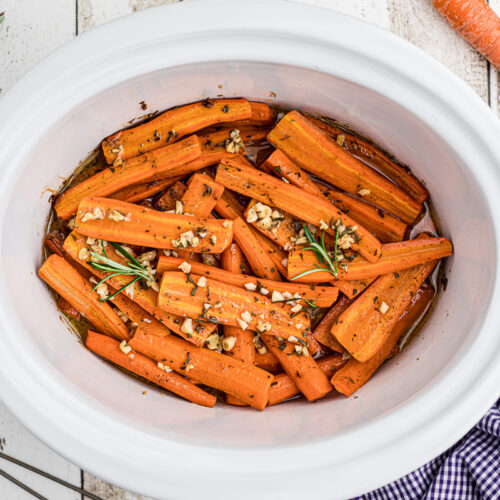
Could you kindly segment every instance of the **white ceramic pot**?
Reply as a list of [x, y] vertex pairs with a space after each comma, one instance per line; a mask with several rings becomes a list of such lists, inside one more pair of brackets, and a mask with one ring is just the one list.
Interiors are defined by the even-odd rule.
[[[297, 4], [265, 1], [239, 2], [231, 1], [181, 3], [142, 12], [95, 29], [59, 49], [21, 80], [0, 102], [0, 216], [1, 226], [0, 295], [1, 299], [0, 388], [1, 398], [23, 423], [50, 446], [84, 468], [119, 485], [157, 498], [184, 499], [202, 495], [204, 499], [307, 498], [313, 489], [317, 498], [344, 498], [370, 490], [404, 474], [443, 451], [467, 431], [498, 396], [500, 369], [498, 250], [500, 175], [500, 126], [482, 101], [460, 80], [416, 48], [385, 31], [341, 14]], [[213, 409], [199, 407], [148, 388], [119, 372], [84, 350], [62, 321], [47, 288], [35, 275], [41, 260], [41, 238], [49, 206], [45, 186], [55, 187], [101, 139], [143, 112], [138, 103], [144, 99], [152, 110], [218, 95], [241, 96], [336, 117], [375, 140], [412, 167], [417, 176], [426, 180], [441, 219], [444, 234], [452, 239], [456, 253], [447, 263], [449, 283], [425, 329], [395, 361], [390, 363], [353, 398], [334, 397], [312, 404], [299, 401], [262, 411], [220, 405]]]

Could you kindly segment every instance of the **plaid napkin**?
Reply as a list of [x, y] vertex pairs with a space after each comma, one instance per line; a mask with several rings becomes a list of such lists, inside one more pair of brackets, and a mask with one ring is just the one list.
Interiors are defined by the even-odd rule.
[[474, 428], [456, 444], [444, 453], [425, 465], [402, 478], [379, 489], [359, 497], [358, 500], [455, 500], [488, 500], [500, 500], [500, 398], [496, 403]]

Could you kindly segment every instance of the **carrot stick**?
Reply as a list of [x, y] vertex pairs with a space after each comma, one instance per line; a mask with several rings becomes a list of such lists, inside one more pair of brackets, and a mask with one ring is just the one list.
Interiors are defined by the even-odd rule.
[[129, 332], [127, 327], [119, 317], [112, 309], [110, 305], [99, 301], [99, 297], [97, 293], [92, 291], [93, 286], [85, 279], [63, 258], [55, 254], [52, 255], [43, 263], [38, 272], [39, 277], [43, 279], [49, 286], [65, 299], [93, 325], [102, 332], [117, 339], [122, 340], [129, 338]]
[[232, 159], [225, 159], [219, 166], [217, 171], [216, 180], [227, 188], [253, 198], [267, 205], [274, 206], [289, 213], [298, 218], [319, 227], [327, 226], [326, 232], [335, 236], [335, 230], [331, 225], [340, 219], [345, 226], [357, 227], [355, 232], [357, 241], [352, 244], [353, 249], [360, 252], [364, 257], [374, 262], [378, 260], [381, 248], [381, 244], [373, 235], [327, 201], [319, 198], [297, 187], [278, 180], [271, 176], [256, 169], [247, 167], [243, 162]]
[[345, 350], [332, 334], [331, 331], [332, 327], [338, 318], [347, 308], [352, 301], [345, 296], [342, 296], [334, 306], [327, 313], [313, 331], [313, 337], [321, 344], [339, 353], [344, 353]]
[[334, 336], [352, 356], [361, 362], [367, 361], [377, 354], [389, 336], [400, 316], [408, 306], [422, 284], [437, 265], [438, 259], [402, 271], [395, 274], [391, 273], [381, 276], [358, 298], [342, 313], [332, 328], [331, 332]]
[[249, 103], [243, 99], [229, 99], [211, 100], [207, 100], [171, 109], [148, 122], [126, 130], [120, 131], [103, 140], [102, 147], [106, 161], [110, 164], [114, 163], [118, 157], [124, 160], [163, 147], [176, 141], [180, 138], [217, 123], [246, 119], [251, 117], [252, 111]]
[[494, 10], [489, 6], [485, 0], [446, 0], [432, 0], [434, 7], [459, 34], [498, 69], [500, 70], [500, 20]]
[[266, 104], [258, 102], [248, 101], [251, 107], [252, 113], [251, 117], [243, 120], [239, 120], [234, 122], [230, 124], [234, 127], [243, 128], [241, 127], [256, 126], [266, 126], [273, 125], [276, 119], [276, 114], [275, 110]]
[[224, 187], [216, 182], [206, 175], [200, 174], [194, 174], [190, 179], [187, 190], [184, 194], [181, 200], [184, 213], [192, 214], [201, 217], [208, 217], [223, 193]]
[[[207, 337], [216, 329], [215, 325], [194, 322], [194, 332], [191, 336], [182, 330], [182, 325], [183, 319], [179, 317], [163, 311], [157, 307], [158, 297], [158, 293], [152, 288], [145, 288], [137, 282], [133, 284], [131, 289], [127, 289], [119, 295], [125, 294], [149, 314], [158, 320], [175, 333], [185, 338], [190, 342], [196, 345], [202, 345]], [[88, 253], [91, 249], [84, 236], [80, 235], [73, 231], [66, 239], [63, 247], [66, 253], [80, 265], [90, 271], [101, 280], [107, 275], [97, 270], [90, 265], [88, 261], [89, 257]], [[120, 289], [132, 281], [133, 277], [122, 275], [117, 275], [107, 280], [114, 290]], [[110, 259], [120, 263], [126, 263], [126, 259], [115, 251], [112, 247], [108, 245], [106, 250]], [[124, 302], [115, 298], [113, 300], [120, 309], [133, 321], [139, 323], [129, 314], [132, 314], [130, 310], [123, 310]], [[147, 315], [146, 319], [151, 319]]]
[[422, 206], [402, 190], [393, 184], [381, 175], [352, 156], [333, 140], [323, 131], [297, 111], [291, 111], [282, 119], [268, 135], [268, 140], [301, 167], [349, 193], [362, 195], [364, 199], [397, 216], [406, 222], [413, 222], [421, 211]]
[[[142, 323], [148, 324], [155, 323], [162, 324], [155, 317], [123, 293], [119, 293], [109, 300], [114, 305], [129, 319], [133, 327], [134, 327]], [[110, 286], [110, 295], [114, 293], [117, 290]], [[167, 328], [166, 330], [166, 334], [170, 334]]]
[[[280, 373], [274, 377], [271, 387], [268, 406], [272, 406], [287, 400], [301, 393], [291, 378], [285, 373]], [[344, 366], [346, 362], [342, 357], [342, 355], [334, 354], [317, 360], [317, 364], [321, 371], [328, 377], [336, 370]]]
[[[229, 246], [221, 255], [221, 265], [222, 269], [232, 273], [238, 274], [242, 274], [243, 256], [240, 248], [237, 243], [233, 242]], [[198, 274], [203, 274], [205, 273], [194, 271]]]
[[158, 262], [157, 271], [157, 275], [160, 276], [165, 272], [178, 270], [180, 265], [185, 261], [190, 265], [191, 272], [197, 275], [201, 275], [233, 286], [263, 293], [265, 295], [271, 297], [274, 291], [284, 294], [288, 297], [297, 294], [301, 296], [295, 299], [305, 307], [304, 298], [319, 307], [330, 307], [337, 299], [338, 295], [338, 291], [335, 287], [318, 285], [314, 286], [287, 282], [278, 282], [259, 278], [239, 273], [234, 273], [189, 260], [174, 257], [160, 256]]
[[361, 280], [351, 280], [343, 281], [345, 280], [335, 282], [335, 286], [345, 295], [350, 299], [354, 298], [365, 290], [376, 278], [375, 277]]
[[409, 330], [414, 323], [419, 319], [435, 296], [434, 290], [430, 287], [422, 288], [416, 293], [408, 306], [398, 320], [380, 349], [374, 356], [365, 362], [361, 362], [351, 357], [344, 367], [334, 373], [331, 382], [337, 391], [347, 396], [351, 395], [369, 380], [374, 373], [394, 350], [400, 337]]
[[249, 228], [261, 246], [272, 261], [275, 267], [283, 277], [287, 278], [287, 261], [288, 253], [283, 250], [280, 246], [268, 238], [263, 235], [256, 229], [250, 226]]
[[367, 161], [387, 176], [419, 203], [423, 203], [428, 199], [429, 195], [428, 191], [416, 177], [407, 169], [391, 160], [388, 155], [375, 146], [366, 141], [335, 126], [314, 117], [307, 117], [312, 123], [330, 135], [338, 144], [343, 146], [349, 153], [363, 160]]
[[80, 321], [82, 317], [79, 311], [74, 308], [67, 300], [60, 296], [57, 301], [57, 308], [64, 314], [71, 317], [77, 321]]
[[177, 272], [165, 272], [162, 277], [158, 299], [158, 306], [162, 309], [176, 315], [204, 320], [208, 322], [240, 327], [243, 331], [247, 329], [293, 339], [297, 342], [307, 342], [307, 335], [310, 330], [309, 317], [303, 312], [293, 313], [285, 303], [274, 303], [260, 294], [244, 290], [209, 278], [205, 278], [205, 286], [198, 286], [199, 276]]
[[130, 203], [135, 203], [137, 202], [153, 196], [159, 193], [178, 181], [184, 177], [182, 176], [176, 176], [178, 177], [169, 178], [162, 180], [155, 180], [153, 181], [135, 184], [122, 189], [110, 195], [111, 198], [116, 199]]
[[167, 211], [176, 210], [176, 201], [181, 201], [182, 197], [187, 190], [187, 186], [181, 182], [177, 181], [168, 189], [166, 191], [161, 197], [156, 200], [155, 204], [156, 208], [162, 211]]
[[[91, 237], [111, 241], [154, 248], [171, 249], [183, 249], [188, 248], [196, 253], [205, 252], [218, 253], [223, 251], [231, 243], [233, 236], [232, 221], [211, 219], [161, 212], [117, 200], [97, 198], [85, 198], [79, 205], [75, 227], [78, 232]], [[201, 236], [202, 229], [205, 236]]]
[[[361, 280], [399, 271], [430, 261], [452, 255], [452, 243], [444, 237], [425, 237], [396, 243], [383, 244], [381, 256], [378, 262], [372, 263], [358, 256], [353, 256], [352, 261], [347, 263], [347, 269], [338, 268], [337, 278], [326, 272], [317, 272], [298, 278], [297, 281], [307, 283], [336, 282], [340, 280]], [[300, 273], [313, 268], [319, 264], [314, 252], [296, 249], [290, 252], [288, 260], [288, 272], [290, 277], [296, 276]]]
[[216, 397], [208, 393], [190, 382], [183, 377], [173, 372], [167, 372], [156, 363], [150, 359], [136, 352], [125, 353], [120, 348], [120, 343], [117, 341], [108, 337], [89, 330], [85, 344], [87, 348], [98, 355], [127, 370], [149, 381], [194, 403], [208, 407], [213, 407], [216, 402]]
[[276, 374], [282, 371], [281, 365], [277, 359], [272, 353], [268, 351], [264, 355], [257, 352], [255, 354], [255, 364], [260, 368], [271, 373]]
[[297, 355], [294, 344], [279, 339], [273, 336], [265, 334], [261, 337], [266, 347], [278, 360], [287, 374], [293, 381], [297, 387], [309, 401], [314, 401], [324, 396], [333, 389], [328, 379], [320, 369], [311, 355]]
[[129, 345], [136, 351], [156, 361], [161, 362], [180, 374], [184, 374], [193, 380], [222, 391], [258, 409], [264, 409], [268, 400], [272, 375], [252, 365], [246, 364], [236, 358], [203, 348], [198, 348], [175, 336], [159, 336], [143, 331], [142, 325], [137, 329], [133, 338], [129, 341]]
[[65, 191], [58, 197], [54, 206], [58, 216], [65, 220], [73, 216], [83, 198], [91, 196], [108, 196], [128, 186], [148, 180], [155, 174], [163, 174], [172, 169], [183, 165], [201, 156], [201, 147], [197, 136], [192, 136], [174, 145], [165, 147], [150, 154], [132, 159], [119, 166], [110, 167], [95, 174], [89, 178]]

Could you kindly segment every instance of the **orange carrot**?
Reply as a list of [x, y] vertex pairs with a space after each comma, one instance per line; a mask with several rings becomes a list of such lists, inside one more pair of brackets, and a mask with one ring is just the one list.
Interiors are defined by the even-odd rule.
[[258, 102], [249, 101], [250, 107], [251, 105], [252, 114], [250, 118], [242, 120], [239, 120], [229, 125], [240, 128], [251, 126], [268, 126], [274, 124], [276, 117], [276, 111], [272, 108], [266, 104]]
[[[216, 329], [215, 325], [208, 324], [194, 323], [195, 334], [188, 336], [181, 328], [183, 319], [157, 308], [158, 294], [153, 288], [145, 288], [137, 282], [132, 285], [132, 290], [123, 291], [121, 295], [127, 294], [132, 300], [148, 313], [174, 332], [196, 345], [202, 345], [207, 337]], [[73, 231], [66, 239], [63, 247], [66, 253], [80, 265], [85, 267], [101, 280], [107, 275], [95, 269], [89, 263], [89, 253], [91, 249], [84, 236]], [[144, 318], [140, 314], [124, 308], [128, 304], [124, 301], [115, 297], [114, 302], [133, 322], [142, 323]], [[133, 277], [122, 275], [116, 275], [107, 281], [116, 291], [133, 281]], [[109, 244], [106, 249], [109, 258], [122, 264], [126, 263], [126, 259], [113, 249]], [[144, 317], [150, 320], [150, 315]]]
[[313, 357], [309, 354], [304, 355], [297, 352], [295, 347], [292, 343], [281, 340], [276, 337], [266, 334], [261, 337], [267, 348], [278, 360], [287, 374], [293, 381], [297, 387], [309, 401], [314, 401], [324, 396], [333, 389], [328, 379], [318, 366]]
[[174, 145], [163, 148], [153, 153], [132, 159], [119, 166], [113, 166], [99, 172], [82, 182], [61, 193], [58, 197], [54, 206], [58, 216], [63, 219], [68, 219], [74, 215], [81, 200], [86, 197], [93, 196], [108, 196], [128, 186], [148, 180], [155, 174], [163, 174], [173, 168], [178, 167], [198, 158], [201, 154], [200, 142], [196, 136], [192, 136]]
[[[273, 292], [279, 292], [286, 295], [286, 300], [295, 295], [295, 300], [305, 306], [304, 298], [319, 307], [330, 307], [337, 299], [338, 295], [338, 291], [335, 287], [318, 285], [314, 286], [287, 282], [278, 282], [270, 280], [262, 279], [240, 273], [234, 273], [189, 260], [185, 261], [190, 265], [191, 272], [197, 275], [202, 275], [227, 284], [252, 291], [257, 291], [267, 296], [271, 297]], [[157, 275], [160, 276], [165, 272], [178, 270], [180, 266], [186, 259], [163, 256], [159, 257], [157, 269]]]
[[351, 280], [343, 281], [345, 280], [335, 282], [335, 286], [345, 295], [350, 299], [352, 299], [364, 291], [376, 278], [375, 277], [361, 280]]
[[202, 348], [198, 348], [175, 336], [160, 336], [144, 332], [142, 325], [139, 326], [129, 344], [135, 351], [164, 364], [180, 374], [184, 374], [193, 380], [222, 391], [258, 409], [264, 409], [269, 397], [270, 385], [273, 379], [272, 375], [252, 365], [247, 364], [235, 358], [217, 352]]
[[155, 204], [156, 208], [162, 211], [170, 211], [176, 209], [176, 202], [181, 200], [183, 195], [187, 190], [187, 186], [181, 182], [177, 181], [169, 187], [163, 195], [157, 199]]
[[500, 19], [492, 8], [487, 4], [486, 0], [432, 0], [433, 5], [437, 10], [458, 33], [461, 36], [494, 65], [500, 71]]
[[137, 202], [153, 196], [159, 193], [178, 181], [184, 177], [182, 176], [175, 177], [162, 180], [155, 180], [153, 181], [135, 184], [122, 189], [109, 196], [112, 198], [131, 203], [135, 203]]
[[[297, 281], [307, 283], [336, 282], [340, 280], [361, 280], [399, 271], [430, 261], [452, 255], [452, 243], [444, 237], [425, 237], [396, 243], [383, 244], [380, 260], [374, 264], [359, 256], [354, 256], [344, 269], [339, 266], [337, 276], [324, 272], [317, 272], [298, 278]], [[314, 252], [296, 249], [290, 252], [288, 260], [288, 272], [291, 277], [296, 276], [300, 273], [313, 268], [319, 264]]]
[[98, 294], [92, 291], [93, 286], [86, 280], [63, 258], [55, 254], [52, 255], [43, 263], [38, 272], [39, 277], [41, 278], [61, 296], [65, 299], [93, 325], [102, 332], [117, 339], [122, 340], [130, 338], [128, 329], [121, 319], [112, 309], [110, 305], [104, 302], [100, 302]]
[[365, 362], [361, 362], [351, 357], [344, 367], [334, 373], [331, 382], [336, 390], [347, 396], [351, 395], [369, 380], [376, 371], [393, 351], [402, 335], [408, 331], [411, 327], [422, 315], [436, 294], [430, 286], [419, 290], [414, 296], [411, 302], [400, 317], [380, 349], [374, 356]]
[[[144, 324], [161, 323], [155, 317], [144, 309], [123, 293], [119, 293], [109, 300], [114, 305], [125, 315], [134, 327], [142, 323]], [[116, 290], [108, 284], [110, 291], [111, 296]]]
[[340, 353], [344, 353], [345, 350], [332, 334], [331, 331], [332, 327], [338, 318], [347, 308], [352, 301], [345, 296], [342, 296], [334, 306], [327, 313], [313, 331], [313, 337], [321, 344], [328, 347], [334, 351]]
[[243, 330], [247, 329], [293, 339], [298, 342], [307, 342], [307, 337], [310, 327], [308, 316], [302, 312], [295, 313], [284, 303], [275, 303], [261, 295], [205, 277], [203, 281], [204, 286], [198, 286], [200, 276], [178, 272], [165, 272], [162, 277], [158, 299], [158, 306], [162, 309], [171, 313], [189, 318], [200, 319], [210, 322], [239, 327]]
[[102, 147], [106, 161], [110, 164], [114, 163], [118, 157], [124, 160], [163, 147], [176, 141], [180, 138], [217, 123], [228, 122], [250, 118], [252, 114], [251, 106], [245, 99], [229, 99], [211, 100], [207, 100], [171, 109], [161, 114], [152, 120], [132, 128], [118, 132], [103, 140]]
[[374, 262], [378, 260], [381, 248], [381, 244], [373, 235], [327, 201], [319, 198], [297, 187], [278, 180], [271, 176], [253, 168], [247, 167], [243, 162], [232, 159], [225, 159], [219, 166], [217, 171], [216, 180], [227, 188], [253, 198], [267, 205], [274, 206], [285, 211], [298, 218], [319, 227], [327, 226], [326, 232], [335, 236], [335, 230], [331, 227], [338, 219], [346, 226], [357, 227], [355, 232], [357, 241], [351, 246], [354, 250], [358, 251], [366, 258]]
[[389, 336], [400, 316], [408, 306], [422, 284], [437, 265], [438, 259], [394, 274], [392, 273], [381, 276], [358, 298], [341, 314], [331, 331], [334, 336], [353, 357], [361, 362], [365, 362], [377, 354]]
[[[169, 372], [147, 357], [135, 352], [126, 353], [120, 349], [120, 343], [117, 341], [108, 337], [89, 330], [85, 343], [87, 348], [100, 356], [125, 369], [153, 383], [190, 401], [197, 404], [208, 407], [213, 407], [216, 402], [216, 397], [208, 393], [174, 372]], [[127, 352], [128, 345], [121, 347]]]
[[273, 262], [274, 266], [279, 272], [283, 277], [287, 278], [287, 261], [288, 253], [283, 250], [280, 246], [268, 238], [261, 234], [258, 230], [254, 228], [249, 226], [250, 230], [258, 241], [260, 245]]
[[[242, 274], [243, 256], [240, 248], [237, 243], [233, 242], [229, 246], [221, 255], [221, 263], [222, 269], [232, 273], [238, 274]], [[198, 274], [203, 274], [205, 273], [194, 271]]]
[[95, 238], [141, 246], [166, 249], [183, 249], [188, 248], [196, 253], [205, 252], [218, 253], [223, 251], [232, 241], [233, 235], [232, 221], [211, 219], [161, 212], [117, 200], [97, 198], [84, 198], [79, 205], [75, 227], [79, 233]]
[[80, 312], [73, 307], [67, 300], [60, 296], [57, 301], [57, 308], [64, 314], [71, 317], [77, 321], [80, 321], [82, 316], [81, 316]]
[[[287, 400], [299, 394], [299, 390], [291, 378], [284, 372], [274, 376], [274, 380], [271, 385], [271, 389], [269, 399], [268, 406], [272, 406]], [[332, 375], [333, 372], [345, 365], [346, 361], [343, 359], [342, 355], [334, 354], [322, 358], [317, 361], [318, 366], [323, 373], [328, 377]]]
[[423, 203], [428, 199], [429, 195], [428, 191], [416, 177], [406, 168], [392, 161], [389, 156], [378, 148], [367, 141], [360, 138], [322, 120], [311, 117], [307, 118], [318, 127], [333, 137], [338, 144], [342, 146], [351, 154], [362, 160], [367, 161], [387, 176], [419, 203]]
[[421, 211], [422, 206], [405, 192], [393, 184], [381, 175], [349, 154], [323, 131], [297, 111], [291, 111], [281, 119], [268, 136], [268, 140], [301, 167], [349, 193], [362, 195], [364, 199], [397, 216], [406, 222], [413, 222]]
[[208, 217], [223, 193], [224, 187], [214, 181], [206, 175], [200, 174], [195, 174], [189, 179], [188, 188], [181, 200], [183, 207], [183, 212], [195, 215], [199, 217]]
[[263, 354], [261, 354], [258, 352], [255, 353], [255, 364], [260, 368], [271, 373], [276, 374], [282, 371], [281, 365], [277, 359], [271, 352], [268, 351]]

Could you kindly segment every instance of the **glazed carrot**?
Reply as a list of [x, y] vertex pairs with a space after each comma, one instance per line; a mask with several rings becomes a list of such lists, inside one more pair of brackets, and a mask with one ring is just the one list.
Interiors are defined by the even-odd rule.
[[[216, 397], [208, 393], [190, 382], [183, 377], [173, 372], [168, 372], [164, 369], [159, 367], [157, 363], [139, 353], [134, 352], [126, 353], [120, 349], [120, 343], [116, 340], [89, 330], [85, 343], [87, 348], [103, 358], [153, 383], [190, 401], [197, 404], [208, 407], [213, 407], [216, 402]], [[126, 345], [123, 349], [127, 350]]]
[[320, 129], [300, 113], [296, 111], [291, 111], [281, 119], [268, 136], [268, 140], [301, 167], [349, 193], [356, 195], [362, 195], [364, 199], [397, 216], [406, 222], [413, 222], [421, 211], [422, 205], [381, 175], [352, 156]]
[[[280, 373], [274, 377], [271, 387], [268, 405], [269, 407], [287, 400], [301, 393], [291, 378], [285, 373]], [[338, 369], [345, 365], [346, 362], [341, 355], [335, 354], [333, 355], [326, 356], [316, 361], [318, 366], [323, 373], [328, 377]]]
[[63, 313], [67, 316], [69, 316], [76, 320], [76, 321], [80, 321], [82, 316], [81, 316], [80, 312], [71, 305], [67, 300], [60, 296], [57, 301], [57, 308]]
[[485, 0], [432, 0], [433, 5], [437, 10], [458, 33], [461, 36], [494, 65], [500, 71], [500, 20], [494, 10], [489, 6]]
[[387, 176], [419, 203], [423, 203], [428, 199], [429, 195], [428, 191], [416, 177], [406, 168], [392, 161], [389, 156], [377, 147], [362, 139], [322, 120], [312, 117], [307, 118], [318, 127], [333, 137], [338, 144], [342, 146], [351, 154], [363, 160], [367, 161]]
[[[155, 323], [162, 324], [155, 317], [123, 293], [119, 293], [109, 300], [114, 305], [125, 315], [134, 327], [140, 324], [148, 324]], [[110, 295], [117, 291], [109, 285], [110, 291]], [[168, 329], [166, 329], [168, 333]]]
[[[152, 288], [145, 288], [137, 282], [132, 285], [132, 288], [125, 291], [119, 295], [126, 295], [148, 313], [162, 323], [171, 330], [196, 345], [202, 345], [207, 337], [216, 329], [215, 325], [194, 322], [194, 333], [190, 336], [181, 329], [183, 319], [179, 317], [163, 311], [157, 307], [158, 297], [158, 293]], [[91, 249], [85, 237], [73, 231], [66, 239], [63, 247], [66, 253], [79, 264], [91, 272], [100, 279], [104, 278], [106, 274], [95, 269], [89, 263], [89, 252]], [[131, 282], [133, 277], [122, 275], [117, 275], [107, 280], [107, 282], [114, 290], [118, 290]], [[106, 249], [109, 258], [120, 263], [126, 263], [126, 259], [115, 251], [109, 244]], [[118, 307], [134, 322], [141, 323], [143, 318], [138, 314], [140, 321], [136, 321], [131, 315], [132, 311], [123, 309], [124, 301], [118, 302], [121, 299], [113, 299]], [[148, 320], [151, 317], [145, 316]]]
[[194, 174], [190, 179], [188, 183], [188, 188], [182, 197], [181, 201], [183, 205], [183, 212], [195, 215], [199, 217], [208, 217], [223, 193], [224, 187], [216, 182], [206, 175], [200, 174]]
[[318, 186], [324, 196], [332, 203], [350, 216], [378, 238], [382, 243], [398, 242], [403, 240], [407, 229], [407, 224], [388, 213], [381, 210], [370, 204], [334, 189], [329, 188], [323, 185]]
[[331, 382], [337, 391], [347, 396], [351, 395], [369, 380], [374, 373], [394, 350], [400, 337], [410, 329], [422, 315], [436, 294], [431, 287], [422, 288], [416, 293], [408, 306], [400, 317], [380, 349], [374, 356], [365, 362], [361, 362], [351, 357], [344, 367], [334, 373]]
[[272, 108], [266, 104], [258, 102], [252, 101], [248, 101], [251, 107], [252, 113], [251, 117], [243, 120], [239, 120], [229, 125], [240, 128], [244, 127], [253, 126], [269, 126], [275, 123], [276, 117], [276, 111]]
[[266, 334], [261, 337], [266, 347], [279, 361], [288, 376], [292, 379], [296, 386], [309, 401], [314, 401], [324, 396], [333, 389], [328, 379], [321, 370], [311, 355], [298, 355], [293, 344], [270, 335]]
[[333, 325], [341, 314], [345, 311], [351, 302], [351, 300], [345, 296], [342, 296], [323, 318], [313, 331], [313, 337], [321, 344], [328, 347], [334, 351], [340, 353], [344, 353], [345, 350], [332, 334], [331, 331]]
[[63, 258], [57, 255], [51, 255], [42, 265], [38, 272], [39, 277], [43, 279], [47, 284], [66, 300], [93, 325], [102, 332], [117, 339], [122, 340], [129, 338], [129, 332], [127, 327], [119, 317], [112, 309], [110, 305], [99, 301], [99, 297], [97, 293], [92, 291], [93, 286], [85, 279]]
[[[181, 249], [188, 248], [196, 253], [205, 252], [218, 253], [223, 251], [231, 242], [233, 238], [232, 221], [211, 219], [161, 212], [147, 208], [113, 199], [95, 197], [82, 200], [78, 208], [75, 228], [78, 232], [91, 237], [106, 240], [147, 247], [167, 249]], [[202, 229], [205, 236], [200, 236]]]
[[165, 272], [162, 277], [158, 299], [158, 306], [162, 309], [176, 315], [204, 320], [210, 322], [239, 327], [244, 330], [248, 329], [280, 336], [286, 338], [292, 337], [297, 341], [307, 342], [307, 335], [310, 330], [309, 317], [303, 312], [293, 313], [287, 305], [282, 303], [274, 303], [262, 295], [255, 293], [208, 278], [204, 280], [204, 286], [197, 286], [200, 276], [178, 272]]
[[274, 266], [279, 272], [283, 277], [287, 278], [287, 261], [288, 253], [283, 250], [280, 246], [268, 238], [263, 235], [256, 229], [252, 227], [249, 227], [254, 236], [258, 240], [260, 245], [273, 262]]
[[[253, 290], [260, 291], [271, 298], [273, 291], [288, 295], [298, 294], [297, 301], [302, 301], [302, 306], [307, 304], [302, 300], [306, 299], [319, 307], [329, 307], [337, 300], [338, 294], [338, 288], [331, 286], [324, 286], [318, 285], [314, 286], [296, 283], [272, 281], [238, 273], [234, 273], [211, 266], [189, 260], [187, 260], [193, 274], [208, 277], [226, 284], [253, 291]], [[164, 256], [160, 256], [158, 261], [157, 270], [157, 275], [160, 276], [165, 272], [178, 270], [180, 266], [186, 259]]]
[[176, 202], [181, 200], [183, 195], [187, 190], [187, 186], [181, 182], [177, 181], [169, 187], [162, 196], [157, 199], [155, 203], [156, 208], [162, 211], [168, 211], [176, 209]]
[[[307, 283], [336, 282], [340, 280], [361, 280], [399, 271], [437, 259], [452, 255], [452, 243], [444, 237], [425, 237], [396, 243], [383, 244], [381, 256], [378, 262], [372, 263], [358, 256], [354, 256], [351, 261], [347, 263], [347, 269], [338, 268], [337, 278], [326, 272], [317, 272], [298, 278], [297, 281]], [[313, 252], [296, 249], [290, 252], [288, 260], [288, 272], [290, 277], [296, 276], [300, 273], [313, 268], [319, 263]]]
[[345, 280], [335, 282], [335, 286], [345, 295], [350, 299], [352, 299], [364, 291], [376, 278], [375, 277], [361, 280], [351, 280], [343, 281]]
[[180, 138], [217, 123], [236, 121], [250, 118], [252, 114], [251, 106], [245, 99], [229, 99], [211, 100], [207, 100], [171, 109], [161, 114], [149, 122], [116, 133], [103, 140], [102, 147], [106, 161], [110, 164], [114, 163], [118, 157], [124, 160], [163, 147], [176, 141]]
[[[238, 274], [242, 274], [243, 256], [240, 248], [237, 243], [233, 242], [229, 246], [221, 255], [221, 265], [222, 269], [232, 273]], [[202, 274], [204, 273], [195, 271], [198, 274]]]
[[353, 357], [361, 362], [365, 362], [375, 356], [389, 336], [400, 316], [408, 306], [422, 284], [437, 265], [438, 259], [396, 273], [392, 273], [381, 276], [341, 314], [331, 331], [334, 336]]
[[258, 409], [264, 409], [268, 400], [272, 375], [252, 365], [247, 364], [235, 358], [207, 349], [195, 347], [183, 340], [174, 336], [160, 336], [144, 332], [143, 327], [139, 326], [129, 344], [135, 351], [164, 364], [180, 374], [184, 374], [193, 380], [222, 391]]
[[331, 228], [332, 223], [340, 219], [345, 226], [357, 227], [355, 233], [358, 241], [352, 244], [353, 249], [360, 252], [364, 257], [374, 262], [378, 260], [381, 248], [380, 242], [370, 233], [325, 199], [323, 200], [295, 186], [283, 182], [254, 168], [247, 167], [243, 162], [232, 159], [224, 159], [217, 169], [216, 181], [222, 184], [227, 188], [253, 198], [267, 205], [274, 206], [289, 213], [298, 218], [319, 227], [324, 225], [328, 226], [327, 233], [335, 235], [335, 229]]
[[195, 135], [175, 144], [158, 150], [153, 153], [135, 158], [125, 162], [121, 165], [116, 167], [110, 167], [95, 174], [89, 178], [65, 191], [58, 197], [54, 206], [58, 216], [64, 220], [73, 216], [76, 211], [81, 200], [86, 197], [93, 196], [108, 196], [128, 186], [148, 180], [155, 174], [163, 174], [172, 169], [183, 165], [201, 156], [201, 148], [199, 140]]
[[267, 351], [266, 353], [262, 354], [255, 352], [255, 364], [260, 368], [271, 373], [276, 374], [282, 371], [281, 365], [277, 359], [271, 352]]
[[162, 191], [176, 182], [183, 178], [183, 176], [174, 177], [162, 180], [155, 180], [153, 181], [135, 184], [122, 189], [109, 196], [112, 198], [131, 203], [135, 203], [137, 202], [153, 196]]

